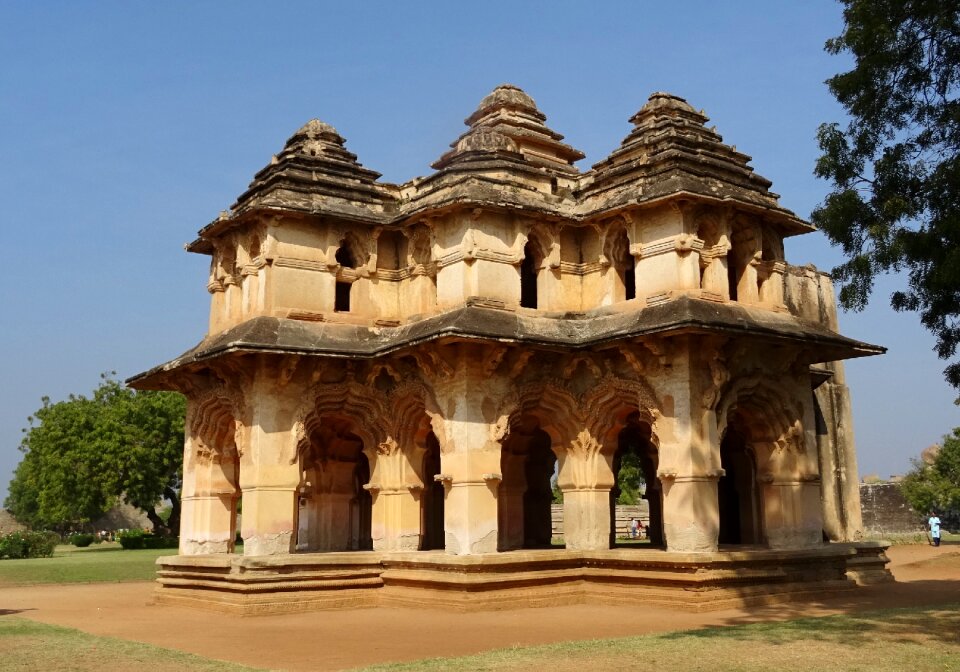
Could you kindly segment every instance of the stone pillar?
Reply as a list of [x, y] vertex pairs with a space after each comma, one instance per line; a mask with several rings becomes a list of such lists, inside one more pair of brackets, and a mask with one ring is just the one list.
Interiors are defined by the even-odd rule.
[[488, 349], [457, 344], [447, 355], [454, 363], [446, 365], [433, 386], [439, 412], [431, 413], [432, 424], [441, 448], [441, 472], [436, 478], [444, 483], [445, 491], [444, 515], [445, 547], [447, 554], [467, 555], [496, 552], [498, 540], [498, 492], [501, 478], [500, 467], [500, 443], [506, 431], [506, 418], [499, 417], [499, 407], [505, 391], [499, 387], [501, 381], [484, 374], [482, 364], [489, 355]]
[[328, 460], [319, 476], [314, 497], [314, 514], [313, 523], [315, 527], [311, 533], [311, 541], [316, 551], [339, 551], [350, 550], [353, 527], [351, 504], [356, 495], [353, 478], [355, 466], [354, 462], [346, 461]]
[[[863, 527], [850, 391], [846, 385], [844, 363], [837, 361], [824, 364], [824, 368], [833, 373], [832, 377], [816, 389], [816, 398], [825, 416], [829, 413], [825, 434], [835, 483], [834, 493], [829, 501], [825, 487], [824, 506], [835, 510], [838, 523], [835, 540], [856, 541], [863, 538]], [[818, 273], [816, 277], [817, 297], [821, 319], [834, 331], [839, 331], [834, 287], [828, 274]], [[820, 474], [824, 474], [823, 463]], [[818, 432], [818, 439], [822, 438]]]
[[710, 248], [703, 248], [700, 254], [699, 264], [702, 270], [701, 288], [706, 297], [726, 301], [730, 298], [728, 273], [727, 268], [727, 255], [729, 246], [725, 238], [722, 242]]
[[525, 455], [505, 451], [502, 455], [501, 463], [503, 479], [500, 484], [498, 495], [498, 518], [499, 550], [518, 549], [524, 547], [524, 496], [527, 485], [525, 475]]
[[[413, 468], [409, 457], [398, 449], [394, 443], [386, 452], [379, 452], [369, 460], [372, 466], [371, 484], [364, 486], [372, 495], [372, 537], [374, 550], [385, 551], [407, 551], [419, 549], [421, 540], [422, 512], [421, 508], [424, 483]], [[421, 460], [423, 451], [419, 450], [416, 454]]]
[[[742, 260], [737, 261], [742, 264], [743, 271], [739, 278], [737, 285], [737, 301], [742, 303], [755, 304], [760, 302], [758, 283], [758, 276], [759, 252], [754, 252], [746, 251]], [[734, 255], [739, 250], [734, 249]]]
[[195, 468], [189, 478], [192, 483], [188, 486], [188, 478], [185, 475], [181, 511], [180, 554], [189, 555], [233, 552], [236, 531], [236, 510], [237, 492], [222, 474], [218, 475], [214, 472], [223, 471], [223, 465], [211, 462]]
[[763, 261], [758, 263], [757, 267], [760, 286], [759, 299], [761, 303], [775, 309], [785, 309], [784, 300], [784, 276], [786, 264], [782, 262], [768, 261]]
[[211, 301], [208, 325], [208, 334], [215, 334], [222, 330], [224, 323], [225, 299], [224, 284], [218, 279], [212, 278], [206, 288], [211, 295]]
[[695, 474], [682, 475], [661, 469], [659, 477], [663, 488], [663, 503], [664, 533], [667, 550], [677, 552], [707, 552], [716, 551], [719, 531], [719, 510], [717, 492], [718, 474], [701, 475]]
[[611, 455], [603, 455], [598, 441], [584, 430], [571, 441], [566, 451], [560, 453], [558, 485], [563, 493], [563, 530], [566, 547], [571, 550], [601, 550], [610, 548], [610, 491], [614, 484]]
[[296, 437], [293, 428], [293, 415], [298, 403], [297, 392], [275, 382], [272, 368], [261, 362], [248, 398], [255, 400], [251, 406], [251, 424], [243, 431], [243, 445], [239, 446], [241, 453], [240, 485], [242, 492], [243, 509], [241, 534], [244, 540], [244, 554], [251, 556], [284, 554], [294, 552], [297, 528], [298, 490], [300, 483], [300, 469], [296, 451]]
[[761, 479], [760, 487], [761, 491], [764, 529], [768, 546], [776, 549], [793, 548], [801, 548], [819, 545], [821, 540], [820, 491], [818, 482], [809, 478], [794, 478], [781, 480], [771, 479]]
[[643, 244], [635, 268], [638, 295], [645, 295], [649, 301], [655, 302], [665, 299], [669, 292], [676, 290], [691, 290], [700, 288], [699, 252], [703, 243], [693, 235], [681, 233]]
[[658, 476], [662, 486], [664, 537], [668, 552], [708, 552], [717, 550], [719, 530], [719, 510], [717, 482], [721, 475], [719, 446], [710, 366], [704, 365], [714, 347], [706, 338], [682, 337], [671, 341], [669, 376], [663, 387], [673, 392], [665, 398], [664, 418], [658, 423], [659, 455]]
[[236, 449], [233, 440], [234, 419], [232, 415], [216, 401], [205, 399], [206, 409], [198, 408], [199, 400], [191, 398], [188, 402], [187, 420], [185, 429], [183, 482], [181, 504], [180, 554], [190, 555], [232, 552], [236, 530], [236, 502], [238, 497]]
[[388, 490], [380, 490], [370, 486], [372, 498], [372, 534], [374, 551], [405, 551], [418, 550], [420, 546], [422, 517], [421, 512], [421, 503], [423, 488], [419, 486], [409, 486]]

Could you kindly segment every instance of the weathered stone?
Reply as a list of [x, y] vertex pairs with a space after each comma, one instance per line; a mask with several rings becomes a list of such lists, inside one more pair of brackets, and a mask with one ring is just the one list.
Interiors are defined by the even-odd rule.
[[[170, 600], [198, 589], [189, 558], [231, 551], [242, 497], [245, 562], [217, 565], [223, 576], [203, 583], [206, 596], [228, 590], [235, 571], [249, 578], [253, 603], [267, 605], [271, 593], [301, 594], [309, 604], [343, 605], [343, 599], [321, 592], [384, 586], [399, 604], [419, 589], [430, 595], [483, 588], [499, 599], [519, 599], [542, 578], [581, 585], [586, 574], [626, 586], [630, 550], [616, 549], [613, 508], [621, 459], [632, 452], [644, 475], [652, 547], [634, 567], [664, 590], [684, 586], [670, 572], [695, 570], [743, 595], [780, 582], [837, 587], [850, 557], [874, 578], [883, 573], [882, 551], [824, 547], [823, 540], [854, 541], [861, 533], [849, 396], [839, 360], [882, 353], [882, 348], [838, 335], [832, 285], [814, 269], [787, 265], [782, 239], [813, 228], [779, 205], [770, 185], [681, 98], [657, 92], [631, 120], [636, 127], [610, 156], [582, 174], [574, 164], [584, 156], [549, 127], [530, 95], [504, 84], [485, 97], [431, 175], [399, 185], [386, 184], [357, 162], [333, 127], [315, 119], [298, 130], [226, 214], [202, 229], [188, 250], [211, 255], [209, 332], [202, 342], [180, 357], [130, 380], [135, 388], [180, 390], [188, 397], [181, 560], [164, 563], [162, 592]], [[552, 489], [563, 492], [565, 554], [550, 560], [525, 550], [550, 546]], [[362, 567], [336, 552], [366, 550], [376, 554], [379, 570]], [[561, 590], [571, 601], [604, 592], [580, 587]], [[268, 587], [284, 571], [298, 575]], [[730, 569], [743, 559], [752, 570]]]

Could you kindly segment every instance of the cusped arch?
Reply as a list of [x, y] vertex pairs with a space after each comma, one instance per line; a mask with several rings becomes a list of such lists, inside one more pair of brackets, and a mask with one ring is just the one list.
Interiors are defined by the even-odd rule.
[[641, 379], [635, 380], [606, 376], [594, 388], [583, 395], [581, 404], [585, 411], [586, 427], [598, 442], [601, 450], [606, 451], [615, 450], [618, 434], [632, 414], [638, 413], [640, 421], [651, 425], [651, 440], [657, 445], [657, 423], [662, 414], [662, 407], [652, 387], [646, 380]]
[[758, 378], [734, 380], [721, 396], [716, 408], [718, 430], [721, 435], [726, 430], [734, 416], [739, 416], [750, 424], [751, 440], [778, 443], [786, 447], [782, 442], [796, 435], [795, 426], [802, 418], [802, 410], [799, 404], [793, 403], [774, 387]]
[[373, 394], [371, 388], [357, 383], [347, 382], [332, 385], [326, 384], [314, 387], [306, 394], [306, 400], [297, 412], [293, 430], [296, 438], [297, 452], [293, 459], [297, 458], [310, 444], [310, 435], [321, 426], [325, 418], [336, 418], [349, 421], [355, 433], [363, 442], [365, 450], [374, 449], [386, 440], [389, 433], [386, 420], [388, 416], [386, 407], [379, 395]]
[[344, 267], [353, 268], [360, 268], [366, 266], [371, 256], [371, 247], [373, 243], [372, 235], [368, 240], [363, 240], [357, 232], [351, 229], [344, 232], [339, 239], [337, 251], [335, 255], [337, 263]]
[[734, 382], [722, 396], [717, 407], [717, 426], [719, 436], [723, 437], [731, 426], [736, 425], [753, 450], [761, 476], [766, 479], [779, 478], [789, 473], [816, 471], [808, 455], [803, 422], [803, 409], [801, 403], [788, 397], [766, 382], [752, 378]]
[[220, 462], [241, 455], [243, 450], [242, 434], [243, 426], [239, 405], [229, 394], [222, 390], [210, 390], [201, 395], [189, 405], [186, 425], [194, 444], [193, 456], [200, 461]]

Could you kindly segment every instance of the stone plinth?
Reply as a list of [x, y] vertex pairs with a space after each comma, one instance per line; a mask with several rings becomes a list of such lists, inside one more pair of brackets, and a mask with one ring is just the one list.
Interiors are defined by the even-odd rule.
[[357, 607], [396, 606], [468, 611], [581, 604], [655, 605], [685, 610], [711, 610], [812, 598], [854, 588], [857, 584], [891, 580], [886, 567], [885, 544], [832, 544], [817, 548], [794, 551], [750, 549], [704, 553], [673, 553], [635, 548], [603, 551], [531, 550], [468, 556], [451, 556], [442, 552], [379, 553], [375, 552], [297, 554], [258, 559], [234, 555], [176, 556], [161, 558], [155, 601], [252, 615]]

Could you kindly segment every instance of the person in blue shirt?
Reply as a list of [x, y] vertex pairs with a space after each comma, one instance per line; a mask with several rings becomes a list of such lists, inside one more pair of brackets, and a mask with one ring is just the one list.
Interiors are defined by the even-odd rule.
[[928, 523], [931, 537], [932, 545], [936, 547], [940, 546], [941, 536], [941, 522], [935, 511], [931, 511]]

